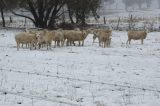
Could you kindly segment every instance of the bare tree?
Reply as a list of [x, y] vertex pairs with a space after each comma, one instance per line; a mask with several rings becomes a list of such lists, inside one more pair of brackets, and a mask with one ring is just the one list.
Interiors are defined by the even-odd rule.
[[[86, 24], [86, 18], [88, 18], [91, 14], [96, 18], [98, 17], [97, 12], [97, 10], [100, 6], [101, 0], [0, 0], [2, 5], [4, 7], [1, 9], [5, 8], [17, 16], [24, 17], [32, 21], [36, 27], [45, 28], [54, 28], [55, 26], [56, 20], [60, 18], [60, 16], [64, 15], [64, 12], [66, 11], [62, 11], [62, 8], [67, 6], [71, 23], [79, 23], [83, 25]], [[25, 10], [29, 11], [31, 13], [30, 15], [22, 14], [19, 12], [15, 12], [15, 10], [11, 8], [10, 9], [10, 4], [14, 4], [14, 7], [18, 9]], [[76, 19], [76, 22], [74, 22], [73, 17], [77, 18]], [[3, 13], [2, 11], [1, 13]], [[14, 2], [15, 1], [17, 2]], [[15, 3], [12, 3], [13, 2]]]
[[[24, 14], [17, 13], [13, 10], [9, 9], [13, 14], [21, 17], [24, 17], [30, 20], [34, 23], [36, 27], [45, 28], [54, 27], [56, 20], [61, 14], [60, 11], [63, 6], [64, 6], [65, 2], [65, 0], [19, 0], [19, 3], [20, 7], [24, 9], [29, 11], [30, 12], [32, 16], [22, 15]], [[4, 0], [3, 0], [3, 4], [4, 2], [6, 9], [9, 5], [9, 2], [7, 2]]]

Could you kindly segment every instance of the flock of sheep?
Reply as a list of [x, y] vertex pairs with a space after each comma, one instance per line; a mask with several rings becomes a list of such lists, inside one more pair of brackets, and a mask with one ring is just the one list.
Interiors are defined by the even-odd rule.
[[[15, 35], [15, 40], [17, 44], [17, 50], [19, 50], [21, 44], [21, 48], [25, 44], [27, 48], [33, 49], [34, 48], [42, 48], [46, 47], [48, 49], [46, 50], [51, 49], [51, 45], [53, 40], [55, 43], [55, 48], [56, 46], [60, 47], [64, 46], [64, 45], [66, 41], [66, 46], [70, 46], [74, 45], [75, 47], [75, 42], [78, 42], [80, 47], [84, 45], [84, 41], [88, 35], [89, 34], [93, 34], [93, 44], [96, 38], [98, 38], [99, 44], [99, 46], [104, 47], [102, 48], [109, 47], [111, 43], [112, 30], [108, 29], [93, 29], [81, 30], [77, 28], [73, 30], [62, 30], [62, 29], [50, 31], [45, 29], [40, 31], [36, 31], [26, 30], [25, 32], [21, 32]], [[128, 31], [128, 37], [127, 44], [129, 41], [129, 45], [132, 39], [137, 40], [141, 40], [141, 44], [143, 44], [143, 40], [145, 39], [147, 35], [147, 31]]]

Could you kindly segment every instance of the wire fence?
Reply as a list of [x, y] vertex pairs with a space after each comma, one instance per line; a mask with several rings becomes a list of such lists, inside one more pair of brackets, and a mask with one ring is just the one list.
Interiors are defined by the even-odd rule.
[[[142, 13], [140, 12], [136, 13], [138, 14], [131, 13], [123, 13], [126, 14], [121, 16], [113, 14], [111, 15], [101, 15], [101, 16], [98, 20], [94, 20], [96, 19], [89, 17], [91, 18], [86, 19], [87, 23], [89, 24], [93, 24], [95, 27], [100, 28], [111, 28], [115, 30], [127, 30], [131, 27], [132, 29], [139, 30], [144, 30], [142, 29], [146, 28], [152, 31], [160, 31], [160, 25], [159, 27], [160, 19], [160, 14], [148, 14], [151, 16], [146, 16], [143, 14], [139, 15], [138, 13]], [[29, 21], [31, 20], [25, 18], [12, 15], [7, 15], [5, 19], [6, 19], [6, 27], [11, 28], [36, 28], [32, 21]], [[70, 22], [68, 18], [67, 17], [65, 22]], [[2, 20], [0, 20], [0, 24], [2, 27]], [[133, 16], [132, 20], [131, 20], [130, 16]], [[125, 15], [127, 14], [127, 16]], [[58, 22], [59, 24], [59, 21]]]
[[25, 72], [9, 69], [3, 69], [1, 68], [0, 70], [3, 71], [13, 72], [22, 74], [35, 75], [49, 77], [53, 78], [66, 79], [71, 81], [75, 81], [86, 82], [92, 84], [99, 84], [104, 85], [115, 86], [116, 88], [116, 86], [124, 88], [129, 88], [145, 91], [147, 91], [160, 93], [160, 90], [156, 89], [157, 90], [153, 89], [146, 88], [136, 87], [127, 85], [123, 85], [117, 84], [104, 82], [89, 80], [82, 79], [70, 78], [72, 77], [59, 76], [57, 72], [57, 75], [51, 75], [45, 74], [34, 72]]
[[33, 99], [38, 100], [46, 101], [55, 103], [66, 104], [70, 106], [82, 106], [73, 102], [67, 102], [58, 100], [50, 99], [45, 97], [37, 96], [29, 95], [20, 93], [14, 92], [9, 91], [0, 89], [0, 92], [4, 94], [5, 95], [9, 95], [7, 94], [14, 95], [26, 98], [33, 100]]

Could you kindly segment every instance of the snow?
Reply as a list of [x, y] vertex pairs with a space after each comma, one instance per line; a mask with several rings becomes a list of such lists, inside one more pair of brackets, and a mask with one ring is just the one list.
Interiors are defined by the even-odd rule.
[[160, 57], [160, 32], [153, 32], [148, 34], [147, 39], [144, 40], [144, 45], [140, 45], [141, 41], [131, 41], [131, 45], [126, 45], [127, 37], [127, 32], [123, 31], [113, 31], [111, 47], [109, 48], [102, 48], [98, 46], [98, 41], [92, 45], [92, 35], [90, 34], [85, 41], [85, 47], [80, 47], [76, 46], [74, 47], [70, 47], [52, 48], [52, 50], [46, 50], [46, 48], [38, 50], [30, 50], [25, 48], [21, 48], [18, 52], [16, 48], [16, 43], [14, 39], [15, 34], [19, 32], [19, 30], [0, 30], [0, 106], [70, 106], [138, 106], [159, 106], [160, 104]]

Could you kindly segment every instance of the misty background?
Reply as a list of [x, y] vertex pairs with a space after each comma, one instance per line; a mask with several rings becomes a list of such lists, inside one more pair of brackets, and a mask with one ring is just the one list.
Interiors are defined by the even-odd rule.
[[128, 12], [141, 10], [142, 11], [151, 11], [156, 9], [160, 9], [160, 0], [103, 0], [101, 6], [102, 8], [100, 9], [100, 13], [109, 14], [114, 13], [115, 11], [119, 12], [117, 11], [122, 12], [120, 11], [125, 12], [127, 11]]

